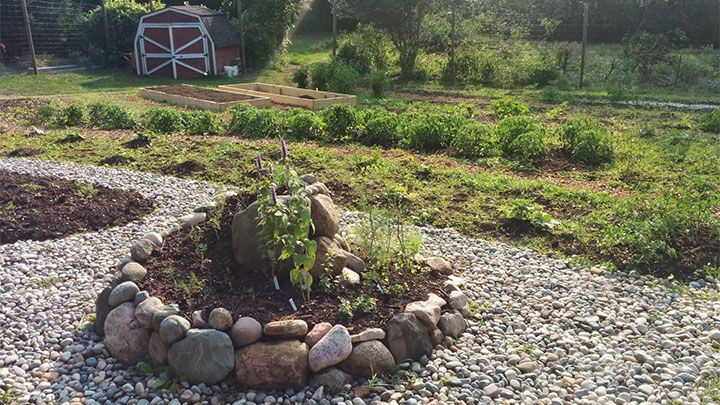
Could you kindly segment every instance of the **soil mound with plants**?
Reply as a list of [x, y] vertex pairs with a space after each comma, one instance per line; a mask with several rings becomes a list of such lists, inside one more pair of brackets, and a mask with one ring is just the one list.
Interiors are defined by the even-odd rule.
[[[276, 290], [268, 275], [260, 269], [242, 268], [233, 258], [231, 228], [234, 215], [244, 209], [256, 200], [256, 195], [249, 194], [230, 198], [216, 213], [209, 213], [209, 221], [193, 228], [185, 228], [166, 236], [162, 250], [154, 252], [145, 264], [147, 275], [140, 287], [164, 302], [177, 302], [182, 313], [191, 318], [194, 312], [200, 310], [208, 312], [214, 308], [224, 308], [233, 313], [253, 318], [264, 324], [270, 321], [288, 319], [301, 319], [312, 325], [324, 322], [346, 325], [349, 330], [366, 328], [385, 324], [393, 315], [402, 311], [408, 303], [426, 299], [428, 292], [443, 295], [442, 284], [447, 277], [433, 271], [414, 274], [412, 272], [388, 270], [387, 284], [404, 286], [402, 293], [394, 293], [377, 288], [370, 290], [362, 285], [342, 287], [339, 291], [331, 287], [319, 288], [304, 302], [300, 290], [291, 286], [287, 276], [279, 278], [279, 285], [288, 287]], [[376, 300], [376, 309], [365, 314], [356, 313], [350, 320], [340, 310], [344, 302], [362, 304], [358, 299], [366, 300], [370, 298]], [[298, 305], [297, 313], [291, 306], [290, 298]]]
[[89, 184], [59, 179], [0, 171], [0, 217], [0, 244], [12, 243], [22, 240], [32, 240], [39, 241], [58, 238], [71, 234], [122, 225], [140, 218], [153, 211], [153, 203], [135, 191], [118, 190]]

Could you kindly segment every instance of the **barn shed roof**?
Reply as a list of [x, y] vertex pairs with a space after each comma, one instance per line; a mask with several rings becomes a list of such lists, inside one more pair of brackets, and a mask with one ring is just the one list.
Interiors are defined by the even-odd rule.
[[189, 6], [173, 6], [166, 8], [170, 10], [177, 10], [186, 13], [197, 15], [202, 20], [217, 48], [220, 48], [239, 45], [239, 40], [237, 31], [230, 22], [228, 17], [224, 13], [201, 6], [187, 5]]

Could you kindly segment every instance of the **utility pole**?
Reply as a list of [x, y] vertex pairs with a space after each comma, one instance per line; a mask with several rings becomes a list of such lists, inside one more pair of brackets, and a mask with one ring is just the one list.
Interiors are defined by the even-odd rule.
[[583, 2], [583, 24], [582, 47], [581, 65], [580, 72], [580, 76], [579, 87], [583, 89], [584, 83], [584, 77], [586, 61], [587, 34], [588, 30], [589, 10], [589, 2]]
[[451, 47], [450, 52], [451, 74], [451, 84], [455, 85], [456, 79], [456, 63], [455, 59], [456, 43], [456, 0], [452, 0], [451, 7]]
[[20, 1], [26, 28], [26, 34], [28, 38], [28, 42], [29, 50], [31, 55], [33, 72], [34, 75], [38, 75], [38, 70], [37, 61], [35, 53], [34, 42], [33, 43], [32, 33], [28, 11], [27, 6], [26, 0], [22, 0]]
[[333, 40], [332, 38], [333, 43], [332, 48], [332, 53], [333, 59], [336, 55], [337, 51], [337, 12], [335, 2], [336, 1], [332, 1], [332, 28], [333, 32], [332, 34]]
[[246, 63], [246, 52], [245, 48], [244, 27], [242, 15], [242, 0], [237, 0], [237, 9], [239, 24], [240, 35], [241, 55], [241, 61], [243, 72], [245, 75]]
[[103, 13], [104, 23], [104, 30], [106, 42], [106, 51], [109, 55], [111, 45], [110, 43], [109, 28], [107, 11], [106, 4], [105, 0], [102, 0], [101, 3]]

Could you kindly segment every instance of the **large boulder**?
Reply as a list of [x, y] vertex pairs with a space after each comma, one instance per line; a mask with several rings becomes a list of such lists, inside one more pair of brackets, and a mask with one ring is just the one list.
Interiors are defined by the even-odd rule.
[[413, 314], [430, 330], [436, 326], [441, 316], [441, 307], [432, 302], [426, 301], [415, 301], [406, 305], [405, 312]]
[[306, 385], [309, 371], [308, 364], [308, 348], [305, 343], [293, 340], [273, 342], [261, 342], [246, 346], [237, 351], [235, 355], [235, 373], [238, 384], [242, 386], [257, 389], [283, 390], [289, 387], [300, 388]]
[[163, 365], [167, 364], [167, 355], [170, 347], [160, 336], [159, 332], [153, 332], [149, 339], [148, 348], [149, 356], [153, 364], [158, 365]]
[[242, 211], [235, 215], [231, 226], [233, 255], [236, 261], [243, 267], [248, 270], [260, 270], [263, 266], [263, 259], [260, 249], [259, 226], [257, 218], [258, 214], [258, 203], [255, 202]]
[[107, 317], [112, 308], [109, 304], [109, 298], [111, 293], [115, 287], [119, 284], [119, 280], [113, 280], [108, 286], [104, 288], [98, 296], [96, 300], [96, 318], [94, 328], [95, 332], [100, 336], [104, 336], [104, 324]]
[[[310, 272], [314, 277], [318, 278], [324, 274], [328, 270], [337, 275], [347, 266], [347, 259], [343, 250], [330, 238], [322, 236], [313, 239], [317, 242], [316, 260], [314, 265]], [[331, 270], [326, 268], [328, 261], [328, 255], [330, 259]]]
[[150, 338], [150, 330], [140, 327], [140, 323], [136, 322], [135, 313], [135, 309], [132, 303], [123, 303], [111, 311], [106, 318], [104, 325], [104, 344], [109, 353], [121, 363], [127, 365], [132, 365], [146, 358], [148, 353], [148, 342]]
[[325, 368], [338, 364], [347, 358], [351, 353], [353, 348], [349, 332], [343, 325], [335, 325], [322, 339], [310, 349], [309, 354], [308, 363], [310, 368], [313, 372], [317, 372]]
[[402, 313], [395, 316], [388, 321], [385, 328], [386, 332], [385, 342], [397, 363], [409, 359], [417, 360], [422, 356], [430, 354], [433, 346], [427, 329], [423, 323], [414, 315], [410, 313]]
[[350, 356], [338, 366], [340, 369], [350, 374], [355, 378], [370, 378], [373, 374], [382, 375], [392, 373], [395, 366], [395, 362], [393, 356], [386, 346], [382, 342], [375, 340], [363, 342], [355, 346]]
[[338, 232], [340, 228], [340, 215], [331, 198], [323, 194], [316, 194], [309, 197], [311, 202], [311, 217], [314, 228], [313, 236], [323, 236], [333, 238]]
[[229, 336], [222, 332], [210, 329], [190, 329], [184, 339], [172, 345], [167, 355], [168, 363], [173, 374], [184, 378], [194, 384], [204, 383], [209, 384], [216, 384], [225, 378], [233, 368], [233, 345]]

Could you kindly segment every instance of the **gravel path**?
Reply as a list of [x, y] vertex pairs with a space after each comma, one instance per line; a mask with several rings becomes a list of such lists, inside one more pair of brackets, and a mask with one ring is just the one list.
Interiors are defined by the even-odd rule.
[[[454, 231], [422, 228], [430, 252], [447, 258], [462, 268], [467, 285], [463, 290], [478, 303], [478, 312], [467, 333], [450, 349], [441, 350], [421, 362], [401, 365], [411, 377], [404, 385], [367, 398], [368, 402], [430, 403], [629, 403], [701, 403], [706, 378], [717, 374], [720, 361], [720, 307], [717, 287], [713, 282], [682, 296], [666, 290], [651, 278], [595, 274], [587, 269], [572, 269], [565, 263], [523, 250], [463, 237]], [[276, 392], [240, 392], [230, 384], [211, 387], [183, 385], [176, 396], [166, 389], [151, 389], [165, 374], [153, 377], [117, 365], [94, 334], [82, 330], [93, 314], [95, 294], [106, 285], [111, 266], [127, 252], [129, 244], [149, 230], [167, 229], [177, 218], [211, 202], [217, 190], [201, 183], [129, 171], [26, 160], [0, 160], [0, 169], [86, 181], [122, 189], [134, 189], [157, 202], [158, 208], [149, 218], [122, 227], [45, 242], [20, 242], [0, 248], [0, 404], [10, 390], [18, 402], [107, 404], [258, 403], [361, 404], [362, 400], [326, 396], [319, 390]], [[357, 216], [345, 213], [345, 222], [354, 222]], [[697, 299], [698, 291], [704, 296], [715, 295], [713, 300]]]

